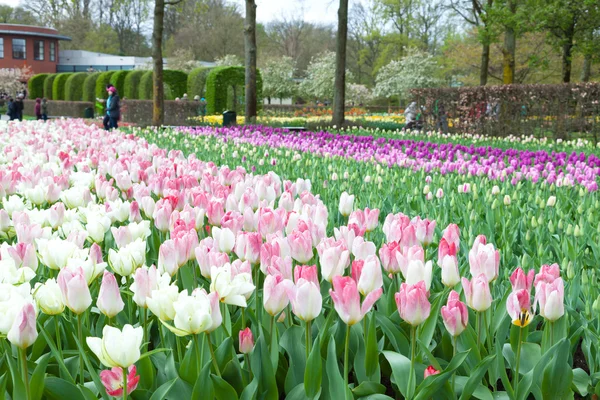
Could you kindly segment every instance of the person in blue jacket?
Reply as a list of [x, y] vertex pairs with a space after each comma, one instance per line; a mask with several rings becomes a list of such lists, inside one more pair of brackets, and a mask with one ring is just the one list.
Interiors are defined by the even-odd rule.
[[118, 121], [120, 117], [120, 99], [117, 92], [116, 88], [111, 85], [107, 87], [108, 97], [106, 101], [106, 114], [103, 121], [104, 128], [105, 130], [116, 129], [118, 128]]

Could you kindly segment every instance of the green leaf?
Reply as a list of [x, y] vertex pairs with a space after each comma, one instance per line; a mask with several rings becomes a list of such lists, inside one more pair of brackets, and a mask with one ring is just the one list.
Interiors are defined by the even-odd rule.
[[381, 384], [376, 382], [367, 381], [363, 382], [352, 390], [353, 394], [357, 397], [363, 397], [375, 394], [384, 394], [386, 390], [385, 386]]
[[252, 400], [256, 398], [256, 394], [258, 387], [258, 380], [255, 375], [253, 380], [246, 386], [242, 393], [240, 397], [240, 400]]
[[328, 352], [326, 362], [326, 371], [329, 384], [329, 393], [331, 399], [341, 399], [345, 398], [344, 378], [341, 375], [339, 367], [337, 358], [335, 340], [330, 340], [328, 347]]
[[106, 392], [99, 376], [96, 370], [92, 365], [83, 347], [76, 337], [73, 337], [74, 340], [83, 358], [84, 363], [92, 379], [103, 399], [108, 400], [109, 398]]
[[496, 356], [495, 354], [491, 354], [491, 355], [483, 359], [471, 372], [468, 379], [465, 384], [461, 395], [460, 400], [468, 400], [475, 391], [482, 381], [487, 371], [491, 364], [494, 360]]
[[377, 324], [381, 328], [385, 335], [391, 343], [395, 351], [399, 353], [405, 354], [409, 354], [410, 349], [410, 345], [408, 340], [404, 333], [399, 330], [392, 322], [389, 317], [376, 313]]
[[[5, 400], [6, 391], [6, 387], [8, 382], [8, 373], [6, 372], [0, 376], [0, 400]], [[0, 364], [1, 366], [1, 362]]]
[[151, 390], [153, 387], [156, 374], [156, 370], [150, 358], [146, 357], [147, 358], [142, 359], [137, 362], [137, 371], [140, 377], [139, 386], [137, 386], [141, 389], [146, 389]]
[[[478, 383], [472, 395], [474, 397], [481, 400], [494, 400], [495, 398], [500, 392], [495, 392], [493, 396], [490, 390], [482, 384]], [[468, 380], [468, 377], [462, 376], [457, 376], [453, 379], [455, 379], [455, 384], [457, 392], [461, 392], [463, 387], [464, 387]], [[507, 396], [507, 400], [510, 398]]]
[[440, 314], [440, 310], [442, 305], [443, 292], [440, 292], [436, 298], [431, 305], [430, 315], [420, 328], [420, 333], [417, 339], [422, 342], [428, 347], [432, 339], [437, 325], [437, 321]]
[[151, 400], [161, 400], [165, 399], [170, 390], [171, 390], [179, 378], [175, 378], [163, 384], [155, 390], [150, 399]]
[[38, 327], [40, 331], [46, 340], [57, 363], [62, 374], [67, 377], [69, 381], [74, 383], [74, 380], [68, 370], [62, 356], [54, 344], [50, 337], [48, 333], [40, 323], [37, 323]]
[[374, 394], [363, 397], [358, 398], [361, 400], [394, 400], [393, 398], [388, 396], [384, 394]]
[[374, 313], [370, 313], [368, 320], [368, 331], [366, 334], [366, 360], [365, 364], [366, 370], [366, 374], [371, 377], [378, 373], [379, 363], [379, 351], [378, 351], [376, 334], [375, 317]]
[[306, 358], [304, 352], [304, 348], [302, 345], [302, 337], [303, 329], [297, 325], [293, 325], [284, 332], [281, 338], [280, 343], [281, 347], [288, 353], [289, 365], [285, 381], [285, 391], [288, 393], [298, 385], [303, 383], [306, 366]]
[[213, 374], [211, 377], [215, 394], [216, 399], [227, 400], [238, 399], [237, 393], [233, 387], [219, 376]]
[[315, 343], [311, 350], [308, 360], [304, 376], [304, 388], [306, 396], [310, 398], [316, 397], [321, 390], [322, 374], [322, 360], [319, 346]]
[[11, 357], [12, 351], [11, 346], [5, 341], [6, 347], [6, 358], [10, 372], [12, 381], [12, 390], [11, 397], [15, 399], [22, 399], [26, 398], [26, 389], [14, 359]]
[[383, 351], [382, 353], [386, 358], [389, 363], [392, 370], [392, 374], [395, 383], [398, 387], [401, 393], [405, 397], [407, 397], [410, 371], [411, 367], [411, 363], [410, 359], [399, 353], [388, 351]]
[[566, 398], [572, 384], [573, 378], [573, 372], [568, 363], [569, 352], [567, 347], [567, 351], [555, 353], [553, 360], [550, 364], [545, 367], [541, 386], [543, 398], [551, 400], [554, 399], [560, 400]]
[[261, 335], [258, 340], [252, 353], [250, 358], [251, 360], [252, 372], [258, 377], [259, 383], [258, 387], [259, 399], [278, 400], [279, 396], [275, 379], [275, 374], [273, 370], [272, 365], [264, 335]]
[[584, 370], [580, 368], [575, 368], [577, 369], [573, 369], [573, 385], [581, 396], [587, 396], [589, 391], [590, 381], [590, 377]]
[[44, 385], [44, 380], [47, 366], [51, 355], [50, 353], [46, 353], [41, 357], [37, 360], [37, 365], [34, 371], [30, 380], [31, 400], [38, 400], [42, 398], [43, 391]]
[[426, 400], [431, 398], [440, 391], [442, 387], [451, 377], [455, 370], [461, 366], [467, 357], [469, 350], [455, 355], [444, 371], [439, 374], [431, 376], [424, 380], [416, 389], [414, 400]]
[[85, 400], [85, 398], [77, 386], [65, 380], [55, 377], [50, 376], [45, 378], [44, 399], [51, 399], [62, 400], [66, 399], [73, 400]]
[[192, 399], [214, 398], [214, 389], [211, 377], [211, 363], [207, 363], [202, 369], [199, 374], [195, 383], [192, 394]]
[[299, 384], [299, 385], [292, 389], [288, 395], [286, 396], [286, 400], [309, 400], [313, 397], [308, 397], [305, 392], [304, 388], [304, 384]]

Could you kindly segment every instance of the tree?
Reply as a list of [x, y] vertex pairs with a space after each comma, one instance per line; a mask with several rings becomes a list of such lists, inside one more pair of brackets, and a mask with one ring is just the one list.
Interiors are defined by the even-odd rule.
[[38, 20], [30, 11], [26, 10], [21, 7], [17, 7], [13, 8], [7, 5], [0, 5], [0, 23], [16, 24], [31, 25], [38, 25]]
[[236, 55], [230, 54], [228, 54], [220, 58], [217, 58], [215, 61], [216, 66], [241, 66], [242, 62], [240, 58]]
[[351, 83], [347, 85], [346, 95], [347, 99], [347, 103], [353, 106], [356, 105], [363, 105], [369, 103], [372, 99], [372, 94], [371, 90], [364, 85]]
[[162, 47], [164, 24], [164, 19], [165, 7], [169, 5], [174, 5], [179, 3], [183, 0], [155, 0], [154, 13], [154, 22], [152, 38], [153, 80], [153, 113], [152, 124], [155, 126], [162, 126], [164, 119], [164, 98], [163, 75], [163, 60]]
[[8, 94], [10, 96], [14, 96], [25, 88], [24, 82], [26, 82], [32, 74], [31, 67], [25, 67], [23, 68], [10, 69], [6, 68], [0, 69], [0, 92]]
[[[326, 52], [318, 56], [313, 58], [307, 68], [306, 77], [300, 84], [300, 91], [302, 95], [310, 98], [314, 98], [321, 101], [333, 99], [334, 95], [335, 70], [336, 62], [336, 55], [332, 52]], [[348, 79], [352, 76], [347, 72]]]
[[389, 99], [397, 96], [401, 101], [407, 99], [410, 89], [432, 87], [439, 85], [440, 81], [436, 76], [439, 68], [437, 63], [432, 56], [419, 50], [409, 47], [407, 55], [398, 61], [392, 61], [388, 64], [380, 69], [376, 79], [376, 85], [374, 89], [374, 96]]
[[255, 0], [246, 0], [246, 10], [244, 30], [245, 44], [245, 116], [248, 121], [254, 122], [257, 114], [257, 56], [256, 33], [256, 10], [257, 8]]
[[270, 105], [271, 98], [277, 98], [282, 99], [291, 97], [295, 94], [296, 88], [296, 84], [293, 79], [294, 71], [295, 71], [294, 60], [290, 57], [284, 56], [279, 58], [269, 60], [261, 70], [263, 81], [263, 96], [267, 97]]
[[168, 65], [169, 69], [183, 71], [187, 73], [191, 72], [195, 68], [199, 67], [199, 63], [194, 59], [194, 55], [192, 50], [188, 48], [186, 49], [181, 48], [176, 50], [174, 54], [168, 58]]
[[337, 44], [336, 55], [335, 82], [335, 87], [333, 108], [332, 123], [338, 126], [342, 126], [344, 122], [345, 102], [346, 76], [347, 31], [348, 27], [348, 0], [339, 0], [338, 19]]

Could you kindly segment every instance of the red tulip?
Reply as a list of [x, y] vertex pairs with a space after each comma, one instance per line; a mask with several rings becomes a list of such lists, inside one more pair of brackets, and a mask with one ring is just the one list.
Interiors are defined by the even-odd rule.
[[[123, 370], [119, 367], [114, 367], [109, 370], [104, 370], [100, 372], [100, 379], [105, 388], [108, 395], [115, 397], [121, 397], [123, 394]], [[127, 385], [127, 393], [130, 394], [136, 389], [140, 379], [140, 375], [136, 375], [136, 365], [132, 365], [128, 368]]]

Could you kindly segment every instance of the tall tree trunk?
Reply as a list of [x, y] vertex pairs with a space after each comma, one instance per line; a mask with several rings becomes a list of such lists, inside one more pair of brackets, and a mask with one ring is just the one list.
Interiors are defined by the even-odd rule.
[[255, 122], [257, 114], [257, 57], [256, 34], [256, 10], [257, 6], [255, 0], [246, 0], [244, 36], [245, 36], [245, 116], [247, 121]]
[[489, 43], [487, 43], [482, 45], [481, 65], [480, 70], [480, 86], [486, 86], [488, 78], [489, 60], [490, 52], [490, 47]]
[[338, 19], [338, 23], [336, 61], [335, 82], [334, 95], [333, 114], [332, 123], [340, 128], [344, 122], [345, 101], [346, 67], [347, 34], [348, 18], [348, 0], [339, 0]]
[[569, 83], [571, 80], [572, 60], [573, 39], [571, 35], [563, 45], [562, 52], [562, 83]]
[[162, 45], [164, 24], [165, 0], [155, 0], [154, 15], [154, 22], [152, 38], [153, 79], [153, 107], [152, 126], [161, 126], [164, 122], [164, 98], [163, 75], [163, 64]]
[[515, 66], [516, 36], [515, 32], [513, 28], [507, 26], [505, 30], [504, 45], [502, 50], [503, 54], [503, 84], [514, 84]]
[[592, 56], [588, 54], [586, 54], [584, 60], [583, 67], [580, 78], [582, 82], [587, 82], [590, 80], [591, 74]]

